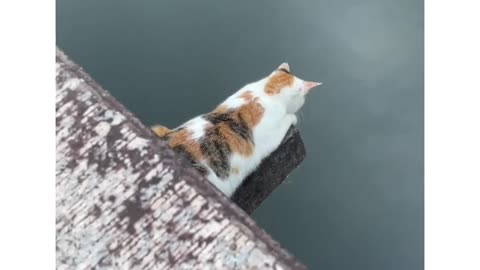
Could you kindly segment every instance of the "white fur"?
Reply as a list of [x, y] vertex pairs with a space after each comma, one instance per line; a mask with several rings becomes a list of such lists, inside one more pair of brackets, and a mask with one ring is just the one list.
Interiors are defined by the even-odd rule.
[[204, 119], [200, 117], [196, 117], [185, 124], [192, 133], [192, 137], [194, 140], [198, 140], [199, 139], [204, 135], [206, 126], [210, 124], [209, 122]]
[[[280, 93], [275, 95], [268, 95], [264, 90], [265, 85], [268, 81], [268, 77], [247, 85], [243, 87], [221, 104], [229, 108], [236, 108], [247, 102], [239, 96], [246, 91], [251, 91], [253, 95], [264, 108], [264, 114], [261, 120], [253, 129], [254, 151], [252, 156], [245, 157], [235, 153], [231, 155], [230, 162], [231, 168], [240, 168], [237, 174], [231, 172], [228, 179], [219, 179], [211, 169], [204, 163], [208, 169], [209, 173], [207, 177], [211, 182], [225, 194], [230, 197], [250, 173], [257, 168], [261, 161], [279, 146], [286, 133], [291, 125], [295, 125], [297, 121], [295, 114], [304, 104], [305, 96], [307, 92], [303, 85], [303, 80], [296, 77], [293, 84], [289, 87], [282, 89]], [[195, 138], [200, 138], [204, 133], [204, 129], [208, 122], [198, 116], [184, 125], [193, 131]], [[282, 64], [279, 68], [289, 68], [287, 64]], [[274, 71], [271, 75], [282, 71]]]

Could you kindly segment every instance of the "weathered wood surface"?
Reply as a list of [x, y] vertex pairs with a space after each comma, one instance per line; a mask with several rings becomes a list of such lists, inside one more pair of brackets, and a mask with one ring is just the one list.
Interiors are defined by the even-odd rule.
[[57, 269], [304, 269], [303, 265], [298, 262], [266, 233], [256, 225], [250, 217], [210, 184], [182, 158], [172, 151], [147, 128], [59, 50], [57, 50], [56, 138], [57, 144], [56, 167], [56, 255]]

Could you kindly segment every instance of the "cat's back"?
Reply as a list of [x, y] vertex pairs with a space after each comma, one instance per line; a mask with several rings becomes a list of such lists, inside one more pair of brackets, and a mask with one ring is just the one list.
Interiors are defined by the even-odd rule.
[[175, 129], [170, 131], [163, 137], [172, 149], [187, 158], [197, 169], [226, 194], [230, 195], [247, 175], [256, 168], [263, 157], [271, 151], [271, 143], [267, 141], [274, 127], [270, 122], [274, 121], [276, 113], [268, 99], [262, 98], [262, 93], [253, 87], [247, 85], [225, 100], [212, 111], [194, 118]]
[[230, 156], [236, 154], [246, 158], [250, 156], [254, 153], [254, 141], [253, 132], [255, 128], [261, 121], [265, 112], [265, 108], [260, 99], [254, 92], [247, 89], [238, 92], [231, 96], [209, 113], [198, 116], [190, 120], [179, 127], [171, 131], [164, 136], [168, 143], [175, 151], [185, 153], [192, 159], [202, 162], [209, 166], [216, 175], [221, 178], [229, 177], [231, 167], [229, 163]]

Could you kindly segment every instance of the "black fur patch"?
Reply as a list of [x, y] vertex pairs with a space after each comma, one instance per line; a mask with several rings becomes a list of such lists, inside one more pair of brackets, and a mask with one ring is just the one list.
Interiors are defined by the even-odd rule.
[[231, 116], [232, 112], [227, 112], [225, 113], [212, 113], [205, 115], [204, 114], [204, 119], [208, 121], [214, 125], [216, 125], [220, 123], [224, 123], [228, 125], [231, 130], [240, 136], [243, 140], [253, 141], [252, 138], [252, 132], [248, 127], [243, 119], [241, 119], [237, 121]]
[[199, 171], [203, 176], [206, 176], [208, 172], [206, 168], [196, 160], [194, 159], [193, 155], [184, 148], [184, 146], [180, 145], [176, 145], [178, 146], [173, 147], [173, 150], [186, 158], [192, 163], [193, 167]]
[[228, 177], [230, 172], [230, 168], [229, 159], [231, 151], [230, 147], [226, 142], [222, 134], [218, 131], [217, 127], [213, 127], [209, 129], [208, 128], [207, 132], [200, 142], [200, 148], [204, 156], [207, 160], [209, 166], [219, 178], [224, 179]]

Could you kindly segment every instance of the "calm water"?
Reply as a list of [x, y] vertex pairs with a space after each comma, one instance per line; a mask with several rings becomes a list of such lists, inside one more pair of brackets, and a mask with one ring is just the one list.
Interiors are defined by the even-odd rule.
[[311, 94], [301, 113], [299, 126], [307, 149], [307, 158], [287, 180], [253, 215], [256, 221], [311, 269], [423, 269], [423, 0], [372, 0], [366, 1], [344, 0], [294, 1], [183, 1], [57, 0], [57, 44], [146, 124], [162, 123], [173, 127], [193, 116], [207, 111], [244, 84], [265, 76], [283, 61], [288, 61], [293, 72], [302, 78], [325, 82]]

